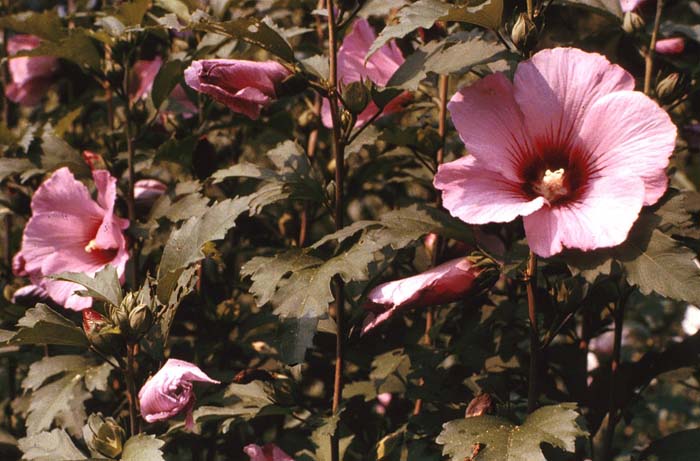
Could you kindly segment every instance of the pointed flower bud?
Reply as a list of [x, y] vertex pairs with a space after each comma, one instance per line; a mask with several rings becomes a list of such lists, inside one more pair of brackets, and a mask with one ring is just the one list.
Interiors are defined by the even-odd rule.
[[86, 434], [85, 439], [89, 448], [109, 458], [116, 458], [122, 453], [124, 440], [126, 436], [125, 430], [111, 417], [104, 418], [101, 413], [89, 415], [87, 429], [91, 432]]
[[635, 12], [631, 11], [626, 13], [625, 14], [622, 27], [624, 31], [629, 34], [632, 34], [638, 31], [643, 30], [645, 26], [645, 22], [643, 18]]
[[360, 81], [355, 81], [346, 86], [343, 91], [343, 100], [348, 111], [354, 115], [358, 115], [366, 108], [370, 101], [370, 97], [368, 89], [364, 82]]

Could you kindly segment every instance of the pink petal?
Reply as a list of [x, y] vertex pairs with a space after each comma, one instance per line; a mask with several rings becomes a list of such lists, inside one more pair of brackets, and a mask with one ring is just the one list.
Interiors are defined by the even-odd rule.
[[622, 91], [602, 97], [591, 106], [581, 127], [580, 138], [600, 175], [631, 176], [641, 177], [645, 184], [644, 205], [653, 204], [663, 195], [667, 188], [665, 169], [674, 150], [677, 130], [667, 113], [652, 100], [640, 92]]
[[250, 457], [250, 461], [295, 461], [290, 456], [274, 444], [269, 443], [262, 447], [255, 444], [250, 444], [244, 447], [243, 451]]
[[494, 73], [467, 87], [463, 88], [453, 96], [448, 105], [453, 122], [468, 152], [490, 169], [510, 180], [517, 181], [521, 180], [518, 168], [526, 154], [532, 151], [529, 138], [523, 128], [523, 115], [513, 96], [513, 86], [502, 73]]
[[12, 296], [12, 302], [16, 304], [27, 305], [33, 305], [44, 300], [49, 296], [45, 290], [40, 285], [27, 285], [16, 290]]
[[620, 4], [623, 12], [628, 12], [632, 11], [637, 8], [640, 4], [644, 2], [646, 0], [620, 0]]
[[137, 202], [144, 205], [150, 205], [167, 191], [167, 186], [160, 181], [153, 179], [144, 179], [136, 181], [134, 185], [134, 197]]
[[546, 201], [541, 197], [530, 199], [525, 195], [520, 184], [510, 181], [497, 172], [484, 168], [476, 158], [469, 156], [440, 166], [434, 180], [434, 185], [437, 189], [442, 191], [443, 205], [452, 215], [470, 224], [483, 224], [491, 222], [509, 222], [519, 216], [526, 216], [540, 209]]
[[158, 56], [152, 60], [139, 60], [135, 62], [131, 70], [131, 77], [129, 83], [129, 97], [132, 102], [141, 99], [151, 92], [154, 81], [162, 65], [163, 61], [162, 57]]
[[660, 54], [672, 55], [677, 54], [683, 53], [685, 46], [685, 40], [680, 37], [676, 37], [672, 38], [662, 39], [657, 41], [655, 47], [655, 51]]
[[479, 273], [466, 258], [458, 258], [437, 266], [417, 275], [402, 279], [381, 284], [370, 291], [364, 308], [376, 312], [365, 320], [362, 331], [363, 334], [385, 321], [401, 310], [409, 309], [413, 307], [426, 306], [451, 302], [460, 299], [470, 291], [473, 283]]
[[634, 78], [621, 67], [610, 63], [604, 56], [594, 53], [588, 53], [575, 48], [557, 48], [539, 51], [530, 59], [519, 64], [514, 77], [514, 96], [524, 115], [524, 122], [533, 140], [539, 144], [554, 144], [565, 145], [572, 140], [587, 111], [596, 100], [610, 93], [617, 91], [634, 89]]
[[642, 207], [644, 194], [644, 183], [636, 176], [606, 176], [595, 178], [590, 180], [584, 193], [578, 201], [565, 205], [551, 207], [547, 206], [523, 218], [528, 243], [533, 252], [542, 257], [548, 257], [560, 252], [565, 247], [586, 250], [615, 246], [624, 242]]
[[75, 294], [75, 292], [86, 290], [83, 286], [74, 283], [47, 279], [44, 279], [41, 284], [51, 298], [57, 303], [68, 309], [79, 311], [92, 307], [93, 299], [90, 297], [86, 297]]
[[60, 211], [75, 216], [92, 216], [100, 220], [104, 211], [92, 199], [86, 186], [77, 180], [66, 166], [55, 171], [50, 178], [43, 182], [33, 196], [31, 206], [34, 214], [48, 212]]

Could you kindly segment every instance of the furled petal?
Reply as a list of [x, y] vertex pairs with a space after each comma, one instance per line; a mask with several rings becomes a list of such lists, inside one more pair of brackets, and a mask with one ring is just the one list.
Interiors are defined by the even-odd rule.
[[191, 419], [191, 413], [194, 402], [194, 395], [192, 391], [192, 381], [204, 382], [218, 384], [219, 381], [212, 379], [195, 365], [188, 362], [176, 359], [169, 359], [157, 373], [143, 385], [139, 393], [140, 408], [142, 417], [149, 422], [154, 422], [170, 418], [182, 412], [186, 412], [186, 426], [191, 427], [193, 423]]
[[644, 205], [654, 204], [666, 191], [667, 185], [665, 170], [674, 149], [677, 130], [667, 113], [648, 97], [639, 92], [624, 91], [611, 94], [601, 98], [589, 109], [580, 132], [580, 140], [590, 154], [597, 175], [632, 176], [641, 177], [645, 184]]
[[680, 37], [674, 37], [672, 38], [662, 39], [657, 41], [655, 46], [655, 50], [657, 53], [664, 54], [668, 55], [679, 54], [683, 52], [685, 48], [685, 40]]
[[587, 111], [594, 102], [607, 94], [617, 91], [634, 89], [634, 78], [621, 67], [610, 63], [604, 56], [594, 53], [588, 53], [575, 48], [557, 48], [539, 51], [530, 59], [519, 64], [515, 73], [514, 84], [515, 99], [524, 113], [524, 122], [533, 140], [540, 144], [557, 144], [564, 146], [571, 140], [584, 118]]
[[505, 178], [494, 170], [484, 168], [472, 155], [440, 166], [434, 180], [434, 185], [437, 189], [442, 191], [443, 205], [452, 215], [468, 223], [475, 224], [483, 224], [491, 222], [509, 222], [519, 216], [526, 216], [538, 210], [544, 205], [545, 201], [541, 196], [531, 200], [524, 194], [520, 185]]
[[413, 307], [447, 303], [460, 299], [471, 290], [473, 283], [480, 271], [474, 268], [467, 258], [458, 258], [437, 266], [417, 275], [402, 279], [381, 284], [371, 290], [364, 308], [375, 312], [364, 323], [362, 332], [365, 333], [386, 320], [401, 310], [409, 309]]
[[644, 183], [637, 176], [605, 176], [591, 180], [582, 196], [575, 202], [566, 205], [551, 207], [547, 206], [523, 218], [528, 243], [533, 252], [542, 257], [549, 257], [561, 251], [564, 247], [586, 250], [615, 246], [622, 243], [626, 238], [642, 207], [644, 194]]
[[513, 96], [513, 85], [502, 73], [494, 73], [467, 87], [463, 88], [454, 95], [447, 106], [455, 126], [469, 153], [479, 160], [483, 166], [512, 181], [521, 180], [518, 168], [524, 159], [532, 150], [529, 138], [523, 127], [523, 115]]
[[250, 457], [250, 461], [295, 461], [291, 457], [278, 447], [271, 443], [261, 446], [254, 444], [250, 444], [244, 447], [244, 452]]

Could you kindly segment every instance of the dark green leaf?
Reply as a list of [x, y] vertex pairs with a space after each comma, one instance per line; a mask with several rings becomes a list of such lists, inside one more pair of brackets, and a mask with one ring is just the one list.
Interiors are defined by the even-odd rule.
[[69, 320], [54, 311], [44, 304], [37, 304], [36, 307], [28, 309], [25, 314], [18, 322], [19, 330], [10, 341], [11, 344], [47, 344], [71, 346], [88, 347], [88, 342], [82, 330]]
[[150, 0], [133, 0], [129, 2], [125, 2], [119, 6], [116, 15], [125, 26], [135, 26], [140, 25], [147, 10], [150, 4]]
[[182, 60], [173, 60], [165, 63], [160, 69], [154, 81], [151, 96], [155, 107], [159, 108], [182, 78], [183, 72], [187, 66]]
[[172, 138], [160, 145], [154, 158], [159, 161], [168, 161], [180, 164], [191, 169], [192, 161], [192, 155], [194, 152], [198, 142], [198, 138], [195, 134], [181, 139]]
[[623, 14], [619, 0], [557, 0], [557, 3], [576, 5], [584, 7], [615, 16], [621, 19]]
[[651, 443], [651, 445], [640, 454], [639, 461], [696, 461], [700, 452], [700, 429], [692, 429], [674, 433]]
[[103, 269], [96, 273], [93, 278], [83, 273], [62, 273], [51, 276], [53, 279], [73, 282], [82, 285], [87, 289], [84, 294], [93, 298], [110, 303], [118, 307], [122, 300], [122, 289], [116, 269], [110, 265], [106, 265]]
[[25, 12], [0, 18], [0, 28], [7, 28], [19, 33], [35, 35], [43, 39], [48, 40], [56, 41], [67, 35], [67, 29], [64, 28], [61, 20], [58, 16], [55, 11], [48, 10], [41, 13], [33, 12]]
[[89, 35], [79, 29], [67, 36], [55, 41], [44, 41], [38, 47], [28, 51], [22, 51], [17, 55], [36, 56], [53, 56], [72, 61], [80, 66], [84, 66], [94, 70], [100, 70], [100, 55], [95, 45]]
[[569, 452], [574, 452], [576, 437], [588, 435], [576, 422], [578, 415], [575, 404], [564, 403], [557, 405], [545, 406], [530, 414], [522, 425], [518, 426], [503, 418], [487, 415], [456, 420], [444, 424], [443, 430], [435, 442], [444, 445], [443, 455], [449, 456], [450, 460], [461, 461], [472, 456], [475, 444], [479, 444], [478, 458], [482, 461], [547, 461], [540, 448], [540, 444], [546, 443]]

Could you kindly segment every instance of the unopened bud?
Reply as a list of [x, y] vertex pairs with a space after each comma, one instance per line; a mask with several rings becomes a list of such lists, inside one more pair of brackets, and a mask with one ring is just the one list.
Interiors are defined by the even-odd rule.
[[665, 102], [673, 99], [677, 92], [679, 84], [680, 78], [680, 74], [676, 73], [671, 73], [663, 79], [657, 83], [656, 90], [657, 97], [663, 102]]
[[492, 413], [494, 408], [493, 401], [489, 394], [485, 393], [479, 395], [472, 399], [467, 408], [465, 416], [467, 418], [472, 417], [476, 417], [491, 413]]
[[511, 39], [516, 46], [520, 49], [524, 48], [528, 41], [532, 32], [535, 28], [532, 22], [525, 13], [521, 13], [518, 18], [513, 27], [511, 31]]
[[123, 444], [126, 434], [124, 429], [111, 417], [103, 418], [101, 414], [92, 414], [88, 419], [88, 427], [92, 434], [86, 438], [89, 448], [109, 458], [116, 458], [123, 452]]
[[94, 309], [89, 308], [82, 311], [83, 325], [84, 331], [88, 337], [99, 333], [102, 329], [107, 328], [111, 325], [105, 317]]
[[137, 338], [146, 333], [152, 325], [153, 321], [153, 316], [149, 306], [142, 304], [132, 310], [129, 314], [128, 320], [129, 322], [129, 333]]
[[316, 115], [313, 110], [307, 109], [298, 117], [297, 122], [300, 127], [304, 128], [311, 125], [314, 121], [316, 119]]
[[634, 12], [626, 12], [624, 18], [622, 27], [625, 32], [629, 34], [633, 34], [645, 28], [645, 22], [643, 18], [638, 14]]
[[109, 313], [110, 319], [114, 325], [118, 327], [123, 334], [130, 340], [138, 340], [143, 334], [149, 330], [153, 322], [153, 317], [149, 306], [140, 302], [137, 293], [130, 292], [126, 294], [119, 306], [110, 306]]
[[367, 106], [370, 98], [369, 91], [365, 84], [361, 81], [357, 81], [351, 83], [343, 89], [343, 98], [347, 110], [356, 115], [361, 113]]

